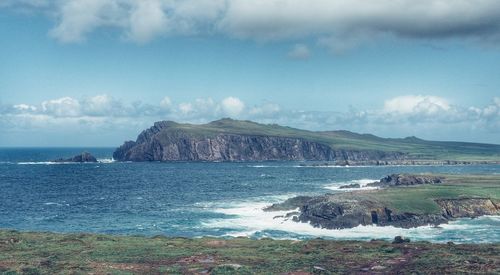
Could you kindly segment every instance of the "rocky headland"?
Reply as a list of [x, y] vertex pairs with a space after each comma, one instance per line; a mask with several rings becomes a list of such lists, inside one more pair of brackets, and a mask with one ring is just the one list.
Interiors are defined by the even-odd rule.
[[[150, 128], [143, 131], [135, 141], [127, 141], [115, 150], [113, 158], [119, 161], [277, 161], [325, 161], [329, 165], [405, 165], [428, 164], [467, 164], [482, 162], [488, 163], [500, 160], [500, 145], [435, 142], [425, 141], [414, 137], [401, 139], [386, 139], [366, 134], [358, 134], [346, 131], [307, 131], [273, 124], [269, 125], [246, 121], [227, 119], [222, 119], [205, 124], [198, 125], [188, 124], [182, 124], [170, 121], [163, 121], [157, 122]], [[442, 152], [446, 147], [448, 152], [475, 160], [447, 160], [434, 152]], [[485, 160], [477, 159], [476, 154], [480, 154]]]
[[[379, 181], [368, 185], [382, 188], [378, 190], [363, 190], [310, 197], [302, 196], [292, 198], [282, 203], [273, 205], [265, 209], [265, 211], [276, 211], [291, 210], [286, 217], [298, 222], [305, 222], [317, 227], [332, 229], [352, 228], [361, 225], [393, 226], [407, 228], [429, 225], [439, 225], [458, 218], [473, 218], [485, 215], [500, 215], [500, 201], [495, 197], [478, 196], [473, 189], [468, 190], [457, 186], [455, 191], [453, 186], [457, 183], [455, 178], [447, 185], [446, 178], [441, 176], [395, 174], [383, 178]], [[349, 185], [345, 188], [357, 188]], [[496, 178], [496, 189], [499, 183]]]
[[178, 124], [171, 122], [157, 122], [154, 126], [140, 134], [135, 142], [131, 141], [126, 142], [113, 153], [113, 159], [124, 161], [256, 161], [279, 160], [323, 160], [342, 165], [350, 163], [362, 163], [372, 160], [389, 160], [393, 161], [405, 158], [405, 154], [400, 152], [388, 152], [373, 150], [353, 150], [335, 149], [325, 144], [297, 137], [265, 136], [257, 134], [237, 134], [221, 132], [210, 135], [194, 135], [185, 131], [180, 131], [175, 128]]

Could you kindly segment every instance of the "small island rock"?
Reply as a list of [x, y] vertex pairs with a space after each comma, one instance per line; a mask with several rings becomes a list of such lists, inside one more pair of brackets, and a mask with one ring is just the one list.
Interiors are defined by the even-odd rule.
[[55, 162], [71, 162], [80, 163], [91, 162], [93, 163], [98, 162], [96, 158], [94, 156], [87, 152], [82, 152], [84, 153], [75, 156], [71, 158], [65, 159], [61, 158], [56, 160], [53, 161]]

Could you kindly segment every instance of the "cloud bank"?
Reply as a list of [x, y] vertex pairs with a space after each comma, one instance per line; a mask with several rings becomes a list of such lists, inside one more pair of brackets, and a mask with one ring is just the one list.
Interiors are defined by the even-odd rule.
[[[327, 130], [344, 129], [364, 133], [369, 132], [385, 137], [400, 137], [415, 135], [423, 138], [452, 140], [457, 139], [497, 143], [500, 132], [500, 98], [496, 97], [487, 106], [459, 106], [451, 104], [447, 99], [435, 96], [419, 95], [406, 95], [388, 99], [380, 103], [380, 109], [360, 110], [352, 107], [346, 112], [320, 112], [297, 110], [287, 110], [275, 103], [267, 102], [257, 105], [246, 104], [239, 98], [230, 96], [219, 100], [208, 98], [199, 98], [189, 102], [176, 102], [165, 96], [156, 104], [138, 102], [126, 103], [107, 95], [98, 95], [79, 99], [68, 97], [46, 100], [34, 105], [23, 103], [0, 106], [0, 126], [3, 130], [3, 134], [22, 133], [33, 133], [49, 131], [71, 133], [99, 134], [106, 133], [111, 134], [116, 131], [126, 131], [131, 139], [141, 130], [151, 125], [156, 120], [172, 120], [180, 122], [204, 123], [224, 117], [253, 120], [264, 123], [277, 123], [283, 125], [312, 130]], [[124, 137], [114, 142], [119, 143]], [[2, 145], [2, 139], [0, 134], [0, 145]]]
[[319, 45], [328, 47], [335, 51], [341, 51], [366, 41], [388, 35], [403, 38], [441, 40], [454, 38], [493, 43], [499, 42], [500, 34], [500, 2], [496, 0], [456, 0], [452, 1], [434, 0], [374, 0], [370, 1], [360, 0], [209, 0], [22, 0], [5, 0], [0, 3], [0, 7], [14, 9], [31, 9], [49, 15], [54, 21], [54, 27], [49, 31], [52, 37], [64, 43], [81, 42], [98, 29], [111, 28], [117, 30], [123, 38], [140, 43], [145, 43], [161, 36], [178, 35], [222, 35], [236, 38], [260, 41], [295, 40], [311, 38], [317, 39]]

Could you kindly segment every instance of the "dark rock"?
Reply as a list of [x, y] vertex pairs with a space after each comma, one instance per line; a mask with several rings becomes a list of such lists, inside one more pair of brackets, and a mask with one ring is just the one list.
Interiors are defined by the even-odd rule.
[[404, 159], [406, 154], [399, 152], [389, 152], [373, 150], [350, 150], [336, 149], [327, 144], [303, 138], [254, 134], [234, 134], [224, 130], [224, 128], [213, 128], [229, 121], [227, 119], [209, 123], [205, 125], [211, 130], [203, 131], [193, 131], [193, 125], [185, 126], [169, 121], [156, 122], [153, 127], [143, 131], [138, 137], [136, 141], [128, 141], [114, 151], [113, 158], [120, 161], [255, 161], [278, 160], [297, 160], [332, 161], [326, 165], [340, 165], [362, 163], [369, 161], [388, 160], [397, 160]]
[[443, 177], [426, 175], [401, 174], [400, 174], [393, 174], [387, 176], [383, 178], [378, 182], [370, 183], [366, 186], [377, 187], [384, 187], [401, 186], [405, 186], [425, 184], [435, 184], [442, 183], [444, 179]]
[[500, 203], [494, 201], [488, 198], [460, 198], [456, 199], [440, 199], [435, 202], [441, 207], [443, 216], [453, 218], [473, 218], [484, 215], [498, 215], [500, 212]]
[[97, 162], [97, 159], [89, 153], [87, 152], [83, 152], [82, 154], [74, 156], [74, 157], [66, 159], [61, 158], [53, 161], [56, 162], [73, 162], [80, 163], [89, 162], [93, 162], [93, 163]]
[[280, 203], [273, 204], [263, 209], [265, 211], [282, 211], [293, 210], [298, 208], [308, 202], [311, 198], [312, 197], [304, 196], [298, 196], [289, 199], [284, 202]]
[[341, 189], [346, 189], [357, 188], [361, 188], [360, 184], [348, 184], [350, 185], [345, 185], [338, 187]]
[[409, 243], [410, 241], [410, 239], [404, 238], [401, 236], [396, 236], [393, 241], [392, 243], [394, 244]]
[[289, 199], [282, 203], [273, 205], [265, 209], [265, 211], [276, 211], [291, 210], [299, 208], [299, 213], [293, 211], [291, 215], [293, 221], [309, 223], [315, 227], [330, 229], [352, 228], [361, 225], [393, 226], [403, 228], [409, 228], [427, 225], [437, 225], [442, 224], [454, 219], [466, 217], [471, 218], [487, 215], [500, 215], [500, 204], [488, 198], [475, 198], [441, 199], [435, 200], [436, 204], [441, 208], [441, 213], [420, 214], [408, 212], [403, 212], [389, 208], [385, 202], [381, 201], [375, 201], [364, 195], [357, 192], [349, 192], [347, 193], [328, 194], [320, 196], [310, 197], [301, 196]]

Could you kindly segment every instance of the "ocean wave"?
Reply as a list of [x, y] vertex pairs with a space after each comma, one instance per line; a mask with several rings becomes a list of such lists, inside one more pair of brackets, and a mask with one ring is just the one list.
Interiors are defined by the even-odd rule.
[[[378, 226], [374, 225], [362, 226], [346, 229], [327, 229], [314, 227], [308, 223], [294, 222], [290, 216], [286, 218], [287, 214], [294, 211], [279, 211], [267, 212], [262, 210], [271, 204], [263, 199], [256, 200], [206, 205], [206, 210], [225, 215], [225, 218], [208, 219], [201, 222], [202, 227], [226, 231], [225, 235], [229, 237], [260, 237], [265, 236], [280, 239], [302, 239], [319, 237], [333, 239], [356, 239], [360, 240], [381, 239], [391, 240], [396, 236], [404, 236], [414, 240], [422, 240], [434, 242], [442, 242], [453, 241], [458, 243], [465, 242], [490, 242], [495, 241], [495, 235], [500, 235], [498, 228], [499, 216], [487, 216], [474, 219], [462, 219], [438, 226], [430, 225], [407, 229], [390, 226]], [[272, 196], [265, 199], [276, 201], [278, 197]]]
[[[27, 162], [18, 162], [14, 164], [25, 165], [50, 165], [69, 164], [96, 164], [92, 162], [63, 162], [45, 161], [31, 161]], [[104, 164], [113, 163], [115, 162], [115, 160], [111, 158], [105, 158], [103, 159], [98, 159], [97, 162], [98, 163]]]
[[44, 161], [41, 161], [37, 162], [17, 162], [17, 164], [22, 165], [46, 165], [63, 164], [76, 164], [73, 162], [60, 162]]
[[69, 206], [71, 205], [65, 202], [61, 203], [55, 202], [47, 202], [45, 203], [44, 204], [44, 205], [51, 206], [51, 205], [58, 206]]
[[[360, 180], [355, 180], [338, 182], [330, 183], [323, 186], [323, 188], [336, 191], [343, 191], [362, 190], [372, 190], [379, 189], [376, 187], [368, 187], [367, 184], [379, 181], [375, 179], [358, 179]], [[361, 188], [340, 188], [341, 186], [350, 185], [352, 184], [359, 184]]]
[[100, 163], [113, 163], [116, 161], [112, 158], [104, 158], [102, 159], [98, 159], [96, 160]]

